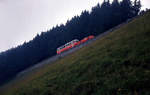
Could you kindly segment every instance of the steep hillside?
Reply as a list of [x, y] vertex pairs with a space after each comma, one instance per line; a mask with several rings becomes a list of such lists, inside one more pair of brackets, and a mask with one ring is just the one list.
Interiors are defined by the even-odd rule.
[[91, 44], [86, 47], [82, 48], [76, 52], [57, 61], [53, 64], [48, 65], [40, 69], [29, 74], [28, 77], [24, 77], [24, 79], [17, 82], [7, 88], [4, 95], [150, 95], [150, 11], [143, 16], [139, 17], [128, 24], [121, 27], [121, 28], [114, 31], [102, 38], [97, 40]]

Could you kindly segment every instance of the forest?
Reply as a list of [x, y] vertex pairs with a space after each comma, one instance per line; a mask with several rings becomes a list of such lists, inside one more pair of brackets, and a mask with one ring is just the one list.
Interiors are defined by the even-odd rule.
[[74, 39], [78, 39], [80, 40], [87, 36], [92, 35], [96, 36], [128, 20], [138, 15], [139, 15], [140, 10], [141, 8], [141, 4], [140, 0], [136, 0], [133, 2], [130, 0], [121, 0], [123, 1], [113, 0], [112, 4], [109, 0], [104, 0], [102, 4], [98, 4], [94, 7], [92, 9], [90, 12], [86, 10], [81, 13], [81, 15], [77, 15], [72, 18], [72, 19], [67, 21], [66, 24], [63, 24], [55, 26], [51, 29], [45, 32], [42, 32], [39, 36], [39, 34], [32, 40], [16, 47], [0, 53], [0, 85], [1, 85], [13, 78], [16, 74], [25, 69], [31, 66], [36, 64], [41, 61], [47, 58], [49, 58], [55, 55], [56, 55], [56, 48]]

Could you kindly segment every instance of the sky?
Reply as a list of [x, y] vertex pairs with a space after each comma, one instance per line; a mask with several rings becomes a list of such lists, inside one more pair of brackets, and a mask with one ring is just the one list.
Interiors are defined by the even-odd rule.
[[[0, 52], [4, 51], [8, 49], [24, 43], [25, 41], [28, 42], [28, 41], [33, 39], [36, 35], [46, 31], [50, 29], [54, 26], [58, 24], [65, 23], [67, 20], [72, 18], [73, 16], [78, 15], [84, 10], [89, 10], [98, 3], [100, 3], [104, 1], [102, 0], [0, 0]], [[149, 8], [150, 8], [150, 0], [141, 0], [143, 6], [142, 9]]]

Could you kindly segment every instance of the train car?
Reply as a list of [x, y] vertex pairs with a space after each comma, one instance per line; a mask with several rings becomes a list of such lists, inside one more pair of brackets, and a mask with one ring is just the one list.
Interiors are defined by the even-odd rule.
[[87, 37], [86, 37], [80, 41], [82, 43], [80, 44], [87, 42], [89, 40], [95, 38], [93, 37], [95, 36], [91, 35]]
[[95, 36], [92, 35], [88, 36], [88, 38], [89, 40], [95, 38], [93, 37]]
[[89, 36], [84, 38], [80, 41], [77, 39], [71, 41], [62, 46], [61, 45], [58, 49], [57, 47], [57, 54], [59, 54], [72, 48], [83, 43], [87, 42], [89, 40], [94, 38], [94, 36], [92, 35]]
[[57, 54], [59, 54], [72, 48], [80, 44], [80, 41], [78, 39], [74, 39], [76, 40], [71, 40], [73, 41], [69, 42], [62, 46], [58, 48], [57, 49]]

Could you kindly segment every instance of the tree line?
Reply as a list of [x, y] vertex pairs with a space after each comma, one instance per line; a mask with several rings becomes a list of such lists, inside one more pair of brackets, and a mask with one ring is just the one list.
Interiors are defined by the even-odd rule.
[[132, 2], [129, 0], [122, 0], [120, 3], [118, 0], [114, 0], [111, 4], [109, 0], [103, 0], [105, 1], [101, 4], [97, 4], [95, 7], [94, 6], [90, 12], [86, 10], [81, 13], [81, 15], [74, 16], [71, 20], [69, 20], [64, 24], [58, 25], [54, 27], [46, 32], [42, 32], [39, 36], [39, 34], [32, 40], [14, 48], [12, 48], [4, 52], [0, 53], [0, 84], [2, 84], [6, 82], [10, 79], [14, 77], [17, 73], [43, 60], [52, 56], [56, 55], [56, 48], [74, 39], [78, 39], [80, 40], [87, 36], [92, 35], [96, 36], [114, 27], [115, 26], [120, 24], [131, 18], [132, 18], [138, 15], [140, 11], [141, 5], [140, 0], [134, 0], [136, 1]]

